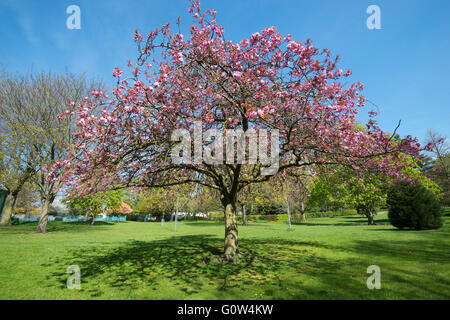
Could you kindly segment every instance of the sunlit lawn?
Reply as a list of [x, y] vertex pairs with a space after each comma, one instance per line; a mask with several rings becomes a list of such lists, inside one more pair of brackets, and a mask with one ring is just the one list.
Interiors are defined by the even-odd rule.
[[[0, 228], [0, 299], [450, 299], [449, 216], [446, 217], [446, 224], [441, 230], [417, 231], [400, 231], [388, 225], [385, 213], [377, 216], [377, 226], [367, 226], [365, 218], [359, 216], [311, 219], [308, 223], [293, 226], [294, 230], [289, 232], [285, 223], [262, 222], [239, 228], [239, 246], [242, 254], [239, 264], [223, 264], [213, 259], [222, 251], [224, 228], [220, 222], [179, 222], [175, 233], [173, 223], [129, 222], [88, 224], [64, 222], [50, 222], [48, 235], [34, 234], [36, 223], [26, 223], [7, 228]], [[374, 264], [381, 268], [381, 290], [368, 290], [366, 268]], [[69, 275], [66, 271], [70, 265], [78, 265], [81, 270], [81, 290], [67, 289], [66, 282]]]

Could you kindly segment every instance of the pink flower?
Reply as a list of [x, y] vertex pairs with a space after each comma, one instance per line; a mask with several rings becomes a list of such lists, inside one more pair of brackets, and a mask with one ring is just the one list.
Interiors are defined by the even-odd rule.
[[246, 48], [249, 44], [249, 40], [245, 38], [241, 40], [240, 45], [242, 48]]
[[120, 78], [122, 76], [123, 72], [123, 71], [116, 67], [116, 68], [113, 69], [113, 71], [112, 75], [115, 77]]
[[233, 74], [234, 77], [236, 78], [240, 78], [242, 75], [242, 73], [238, 71], [235, 71]]
[[249, 112], [247, 116], [249, 117], [247, 118], [253, 119], [251, 118], [256, 118], [257, 114], [258, 113], [254, 111], [250, 111], [252, 112]]
[[210, 123], [214, 122], [214, 116], [213, 118], [212, 114], [207, 114], [205, 118], [206, 122]]

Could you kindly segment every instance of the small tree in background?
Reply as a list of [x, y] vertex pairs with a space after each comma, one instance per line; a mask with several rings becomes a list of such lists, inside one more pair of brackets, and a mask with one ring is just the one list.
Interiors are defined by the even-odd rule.
[[442, 227], [443, 223], [441, 206], [434, 193], [430, 190], [426, 188], [421, 184], [412, 184], [404, 182], [400, 182], [396, 186], [391, 188], [388, 194], [387, 203], [390, 206], [388, 216], [392, 225], [400, 229], [407, 228], [412, 228], [417, 230], [426, 229], [436, 229]]
[[94, 194], [96, 195], [84, 196], [73, 199], [67, 200], [66, 203], [69, 208], [77, 209], [86, 214], [86, 217], [91, 214], [92, 218], [91, 226], [95, 224], [95, 217], [100, 214], [105, 206], [105, 199], [99, 194]]
[[167, 196], [168, 192], [165, 188], [157, 188], [159, 189], [146, 190], [142, 191], [138, 196], [138, 200], [135, 208], [137, 213], [142, 214], [158, 217], [164, 218], [164, 216], [172, 212], [174, 208], [174, 201], [169, 201]]
[[201, 213], [209, 219], [211, 211], [220, 210], [221, 206], [219, 195], [220, 196], [216, 190], [208, 187], [197, 184], [194, 189], [193, 197], [187, 204], [189, 211], [193, 213], [195, 218], [196, 213]]
[[258, 192], [261, 188], [251, 188], [248, 186], [241, 190], [241, 191], [238, 197], [237, 201], [240, 206], [241, 206], [242, 212], [242, 225], [244, 226], [248, 226], [247, 212], [248, 206], [253, 201], [258, 197]]
[[444, 205], [450, 205], [450, 143], [446, 137], [435, 131], [428, 130], [427, 135], [427, 141], [429, 147], [426, 151], [430, 152], [420, 160], [422, 160], [421, 166], [426, 175], [439, 185], [443, 194], [440, 200]]
[[108, 208], [107, 213], [117, 217], [117, 222], [119, 223], [121, 214], [122, 215], [132, 214], [133, 210], [125, 197], [125, 192], [122, 190], [113, 190], [105, 193], [105, 203]]
[[123, 201], [121, 201], [119, 207], [116, 212], [117, 217], [117, 221], [119, 224], [120, 220], [120, 216], [123, 215], [127, 215], [133, 213], [133, 210], [130, 205]]

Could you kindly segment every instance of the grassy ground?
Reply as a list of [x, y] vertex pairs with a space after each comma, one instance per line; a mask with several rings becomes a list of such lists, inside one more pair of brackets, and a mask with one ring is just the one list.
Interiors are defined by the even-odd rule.
[[[0, 299], [450, 299], [450, 278], [449, 227], [450, 217], [446, 217], [446, 225], [439, 230], [419, 231], [399, 231], [388, 225], [385, 213], [377, 216], [377, 226], [368, 226], [363, 217], [318, 218], [294, 227], [294, 231], [288, 231], [286, 224], [263, 222], [239, 228], [239, 244], [242, 255], [240, 264], [221, 264], [213, 259], [222, 251], [224, 226], [219, 222], [179, 222], [176, 233], [171, 222], [162, 226], [158, 223], [127, 222], [118, 224], [105, 222], [92, 226], [83, 223], [49, 222], [49, 234], [41, 235], [33, 233], [37, 223], [24, 223], [8, 228], [0, 228]], [[81, 267], [81, 290], [66, 289], [67, 269], [71, 264]], [[381, 267], [381, 290], [367, 290], [367, 268], [370, 264]]]

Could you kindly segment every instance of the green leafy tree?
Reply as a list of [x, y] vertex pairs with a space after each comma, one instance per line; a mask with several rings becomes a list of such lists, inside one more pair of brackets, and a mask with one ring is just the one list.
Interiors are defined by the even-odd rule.
[[70, 198], [64, 199], [69, 208], [82, 213], [86, 215], [86, 219], [89, 214], [92, 218], [91, 224], [94, 225], [96, 216], [104, 212], [112, 214], [119, 215], [121, 203], [123, 202], [124, 196], [124, 191], [120, 190], [110, 190], [112, 191], [102, 192], [98, 193], [87, 196], [82, 196], [74, 198]]
[[146, 190], [142, 192], [138, 195], [138, 199], [135, 207], [136, 213], [150, 215], [159, 217], [163, 217], [168, 214], [173, 212], [174, 207], [175, 209], [175, 204], [169, 196], [169, 191], [164, 188], [153, 188], [155, 189]]
[[97, 195], [92, 195], [79, 197], [74, 199], [70, 199], [66, 201], [69, 208], [77, 209], [86, 214], [86, 219], [89, 214], [92, 218], [91, 226], [95, 224], [95, 217], [102, 212], [105, 208], [105, 198], [99, 194], [95, 194]]

